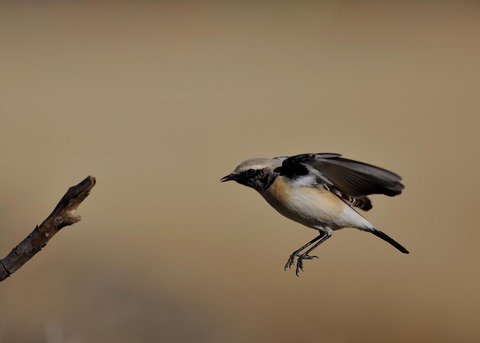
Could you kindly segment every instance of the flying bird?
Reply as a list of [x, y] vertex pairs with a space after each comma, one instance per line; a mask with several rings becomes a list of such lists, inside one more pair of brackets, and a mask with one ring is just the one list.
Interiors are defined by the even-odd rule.
[[402, 253], [409, 254], [408, 250], [399, 243], [377, 228], [361, 215], [355, 208], [367, 211], [372, 208], [372, 204], [368, 196], [374, 194], [383, 194], [389, 196], [395, 196], [400, 194], [404, 188], [400, 176], [385, 169], [368, 164], [344, 158], [338, 153], [310, 153], [291, 156], [276, 157], [271, 159], [265, 158], [253, 158], [240, 163], [233, 172], [220, 179], [222, 182], [233, 181], [254, 189], [275, 209], [285, 217], [318, 231], [319, 235], [292, 253], [284, 267], [286, 271], [294, 265], [296, 260], [296, 276], [303, 270], [303, 261], [319, 257], [309, 254], [317, 247], [331, 237], [334, 231], [344, 228], [354, 228], [371, 233], [392, 245]]

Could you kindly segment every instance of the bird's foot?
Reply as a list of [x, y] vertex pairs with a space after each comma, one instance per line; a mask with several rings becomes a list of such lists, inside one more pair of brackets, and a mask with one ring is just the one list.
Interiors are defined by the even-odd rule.
[[298, 257], [296, 267], [296, 272], [297, 278], [299, 275], [299, 271], [304, 271], [303, 268], [303, 260], [311, 260], [315, 258], [318, 258], [318, 256], [311, 256], [305, 253], [299, 256]]
[[296, 257], [300, 256], [295, 252], [289, 256], [289, 257], [286, 264], [285, 263], [284, 269], [285, 271], [290, 268], [291, 268], [292, 265], [294, 265], [295, 257]]
[[308, 253], [301, 254], [301, 255], [296, 252], [292, 253], [294, 254], [291, 254], [286, 264], [285, 265], [284, 269], [291, 268], [291, 266], [295, 264], [295, 257], [297, 257], [296, 270], [296, 275], [299, 276], [299, 272], [304, 270], [303, 269], [303, 260], [311, 260], [315, 258], [318, 258], [318, 256], [313, 256], [306, 254]]

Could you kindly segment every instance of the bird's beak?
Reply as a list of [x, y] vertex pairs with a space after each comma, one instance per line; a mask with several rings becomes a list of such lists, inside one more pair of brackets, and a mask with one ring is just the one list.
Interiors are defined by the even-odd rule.
[[221, 182], [231, 181], [235, 181], [238, 180], [238, 174], [231, 173], [231, 174], [225, 176], [220, 179]]

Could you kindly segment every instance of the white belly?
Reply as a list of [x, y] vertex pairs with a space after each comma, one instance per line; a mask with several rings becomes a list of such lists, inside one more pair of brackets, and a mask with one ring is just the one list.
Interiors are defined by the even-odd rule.
[[312, 228], [324, 228], [339, 229], [347, 227], [351, 227], [363, 229], [372, 225], [357, 212], [334, 194], [323, 188], [301, 187], [285, 187], [285, 182], [274, 182], [268, 190], [261, 193], [265, 200], [281, 214], [290, 219]]

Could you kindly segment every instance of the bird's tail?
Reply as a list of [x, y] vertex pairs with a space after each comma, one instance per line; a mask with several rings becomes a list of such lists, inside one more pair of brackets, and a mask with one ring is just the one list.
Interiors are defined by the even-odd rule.
[[409, 254], [409, 251], [399, 243], [389, 236], [383, 232], [377, 229], [372, 227], [373, 228], [368, 228], [367, 230], [376, 236], [387, 242], [396, 248], [400, 251], [405, 254]]

